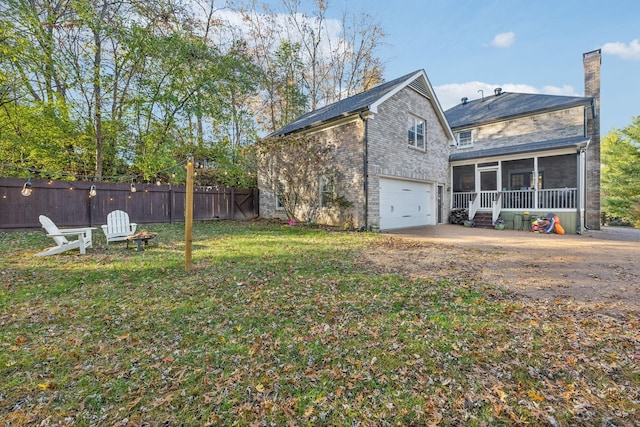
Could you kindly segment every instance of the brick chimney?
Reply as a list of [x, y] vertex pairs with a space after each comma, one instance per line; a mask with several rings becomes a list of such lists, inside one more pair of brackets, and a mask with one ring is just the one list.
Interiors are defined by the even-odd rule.
[[600, 97], [601, 54], [601, 50], [599, 49], [583, 54], [584, 73], [585, 85], [585, 96], [594, 98], [593, 112], [587, 115], [587, 136], [591, 139], [589, 147], [586, 154], [587, 158], [587, 165], [586, 178], [587, 182], [586, 201], [586, 216], [585, 220], [586, 226], [590, 229], [599, 230], [601, 221], [600, 180]]

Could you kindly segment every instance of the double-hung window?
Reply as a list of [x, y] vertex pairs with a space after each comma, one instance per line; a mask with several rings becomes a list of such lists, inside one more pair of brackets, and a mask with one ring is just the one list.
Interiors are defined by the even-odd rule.
[[414, 147], [424, 150], [426, 149], [426, 124], [424, 120], [414, 116], [409, 115], [408, 120], [408, 145]]
[[458, 147], [461, 148], [465, 147], [469, 147], [473, 145], [473, 135], [471, 130], [467, 131], [464, 131], [458, 132], [457, 137], [458, 135]]
[[284, 210], [285, 206], [285, 196], [286, 186], [284, 182], [283, 181], [279, 181], [276, 185], [276, 210]]
[[320, 202], [319, 205], [323, 208], [332, 208], [335, 197], [335, 181], [333, 176], [324, 176], [320, 178], [319, 187]]

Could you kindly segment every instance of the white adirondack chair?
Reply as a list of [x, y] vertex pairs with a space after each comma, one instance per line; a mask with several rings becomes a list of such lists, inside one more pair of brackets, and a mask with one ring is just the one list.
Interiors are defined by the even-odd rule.
[[137, 223], [131, 223], [129, 219], [129, 215], [125, 212], [121, 210], [114, 210], [107, 215], [107, 224], [101, 226], [107, 240], [107, 244], [110, 242], [126, 240], [128, 236], [135, 234]]
[[[92, 232], [93, 228], [77, 228], [59, 229], [51, 219], [43, 215], [39, 215], [39, 220], [46, 232], [48, 236], [53, 238], [57, 245], [34, 255], [38, 256], [45, 256], [57, 254], [70, 250], [79, 249], [81, 254], [85, 254], [87, 248], [92, 248]], [[68, 240], [67, 237], [71, 237], [76, 236], [77, 240]]]

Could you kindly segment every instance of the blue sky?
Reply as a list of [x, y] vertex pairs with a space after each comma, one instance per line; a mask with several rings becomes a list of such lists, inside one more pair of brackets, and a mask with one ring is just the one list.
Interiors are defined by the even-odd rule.
[[[547, 0], [529, 1], [496, 1], [369, 0], [363, 3], [351, 1], [351, 5], [368, 13], [378, 20], [387, 33], [386, 46], [378, 52], [385, 63], [385, 78], [389, 80], [418, 69], [425, 70], [444, 109], [450, 108], [464, 96], [473, 99], [481, 97], [480, 88], [485, 95], [493, 93], [493, 88], [502, 87], [505, 91], [583, 96], [585, 90], [582, 54], [602, 47], [601, 92], [601, 135], [606, 135], [612, 127], [623, 128], [631, 124], [632, 116], [640, 116], [640, 1]], [[342, 0], [333, 0], [330, 9], [342, 10]]]

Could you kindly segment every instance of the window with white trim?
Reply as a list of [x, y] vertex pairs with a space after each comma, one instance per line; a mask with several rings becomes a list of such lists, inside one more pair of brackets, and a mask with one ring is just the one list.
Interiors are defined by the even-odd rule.
[[323, 208], [331, 208], [335, 199], [335, 180], [333, 176], [321, 176], [319, 183], [319, 197], [320, 195], [319, 205]]
[[458, 147], [460, 148], [469, 147], [473, 145], [473, 134], [471, 130], [467, 131], [462, 131], [457, 133]]
[[418, 148], [424, 150], [426, 149], [426, 122], [422, 119], [415, 116], [408, 116], [408, 143], [410, 146]]
[[277, 183], [275, 191], [276, 201], [276, 210], [284, 210], [284, 204], [281, 199], [281, 195], [285, 193], [285, 191], [286, 187], [284, 182], [281, 181]]

